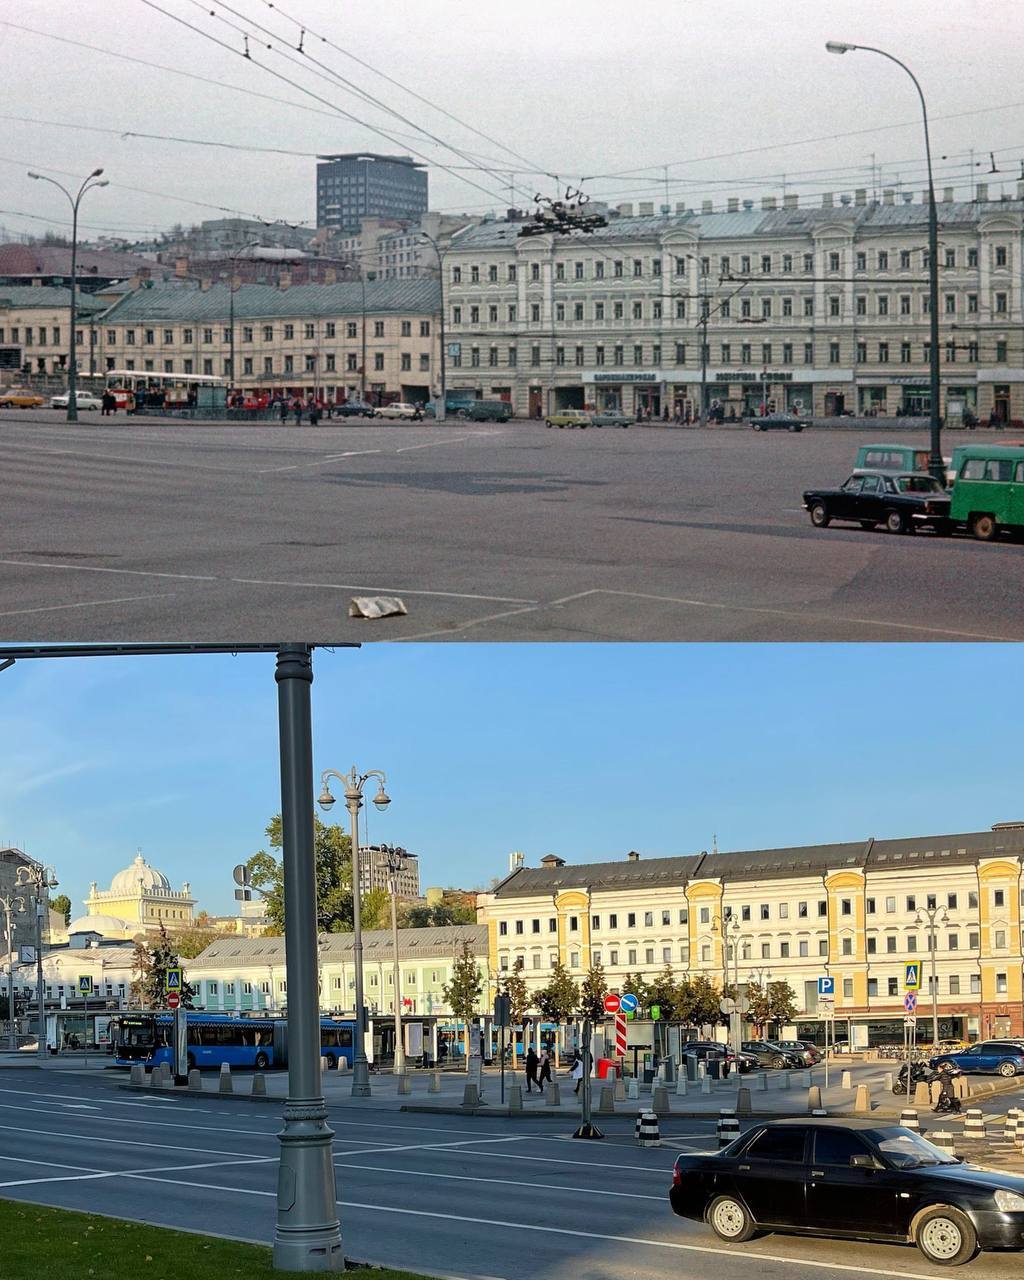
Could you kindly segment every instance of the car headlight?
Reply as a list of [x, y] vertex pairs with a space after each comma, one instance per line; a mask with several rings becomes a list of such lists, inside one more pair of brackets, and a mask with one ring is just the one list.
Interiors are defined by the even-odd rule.
[[994, 1194], [995, 1203], [998, 1210], [1005, 1212], [1017, 1212], [1024, 1211], [1024, 1196], [1012, 1191], [1001, 1189], [997, 1189]]

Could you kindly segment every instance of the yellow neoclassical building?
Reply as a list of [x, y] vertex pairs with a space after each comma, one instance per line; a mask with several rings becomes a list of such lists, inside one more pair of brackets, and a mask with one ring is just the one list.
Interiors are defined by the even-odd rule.
[[156, 933], [162, 924], [169, 932], [192, 927], [195, 901], [190, 892], [190, 883], [184, 882], [181, 891], [172, 889], [167, 876], [147, 863], [139, 849], [133, 862], [114, 876], [108, 890], [100, 890], [96, 881], [91, 884], [89, 895], [85, 902], [86, 914], [70, 923], [67, 934], [95, 932], [106, 938], [127, 939], [142, 933]]
[[536, 868], [518, 866], [488, 894], [478, 896], [479, 919], [487, 928], [489, 966], [499, 974], [521, 961], [528, 985], [535, 990], [546, 984], [557, 959], [579, 980], [593, 963], [603, 965], [610, 990], [618, 989], [629, 973], [651, 979], [668, 964], [678, 976], [704, 973], [719, 983], [787, 981], [795, 994], [801, 1035], [814, 1036], [824, 1017], [817, 997], [819, 976], [834, 978], [836, 1033], [865, 1044], [901, 1040], [906, 964], [920, 965], [919, 1018], [930, 1019], [935, 991], [941, 1035], [960, 1038], [1022, 1034], [1022, 929], [1024, 824], [1000, 823], [985, 831], [888, 840], [871, 838], [835, 844], [647, 859], [634, 852], [621, 861], [571, 865], [551, 854]]

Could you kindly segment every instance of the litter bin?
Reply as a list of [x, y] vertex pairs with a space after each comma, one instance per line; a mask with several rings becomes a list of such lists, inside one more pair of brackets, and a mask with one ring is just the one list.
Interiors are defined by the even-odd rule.
[[619, 1073], [618, 1062], [615, 1058], [602, 1057], [597, 1059], [597, 1077], [600, 1079], [606, 1079], [609, 1077], [617, 1078]]
[[727, 1065], [723, 1059], [709, 1056], [705, 1063], [708, 1075], [711, 1079], [718, 1080], [723, 1079], [727, 1070]]

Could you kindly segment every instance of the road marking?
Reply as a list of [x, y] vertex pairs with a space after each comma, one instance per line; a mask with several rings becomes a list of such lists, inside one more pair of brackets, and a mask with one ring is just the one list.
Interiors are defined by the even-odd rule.
[[49, 456], [70, 456], [83, 458], [87, 461], [108, 461], [133, 464], [141, 468], [154, 467], [197, 469], [203, 471], [227, 472], [236, 475], [243, 475], [235, 466], [219, 466], [192, 462], [186, 459], [175, 461], [141, 457], [137, 455], [122, 456], [99, 454], [78, 449], [49, 449], [18, 442], [15, 448], [28, 453], [37, 453]]
[[[224, 1126], [211, 1126], [207, 1124], [190, 1124], [178, 1122], [118, 1116], [102, 1116], [103, 1123], [139, 1125], [149, 1128], [156, 1127], [168, 1127], [186, 1130], [197, 1130], [201, 1132], [223, 1132], [251, 1137], [277, 1138], [277, 1131], [265, 1131], [253, 1128], [239, 1128]], [[37, 1112], [38, 1108], [0, 1102], [0, 1109]], [[94, 1118], [82, 1116], [83, 1120]]]
[[[602, 1171], [611, 1169], [651, 1175], [667, 1179], [671, 1177], [671, 1166], [656, 1168], [625, 1164], [567, 1159], [550, 1156], [519, 1155], [506, 1151], [500, 1153], [466, 1150], [467, 1143], [437, 1143], [412, 1146], [399, 1146], [359, 1151], [339, 1152], [335, 1158], [336, 1162], [362, 1155], [374, 1155], [387, 1154], [393, 1151], [439, 1151], [443, 1153], [451, 1147], [460, 1147], [457, 1155], [493, 1161], [497, 1159], [527, 1161], [536, 1165], [539, 1161], [584, 1167], [596, 1171]], [[492, 1145], [498, 1142], [527, 1141], [533, 1140], [529, 1134], [518, 1138], [498, 1139], [479, 1139], [478, 1142]]]
[[[523, 1179], [506, 1179], [447, 1174], [396, 1167], [359, 1165], [358, 1170], [393, 1173], [404, 1176], [511, 1186], [523, 1188]], [[574, 1187], [563, 1184], [546, 1184], [532, 1181], [528, 1184], [531, 1189], [549, 1189], [555, 1191], [564, 1191], [577, 1192], [584, 1195], [601, 1195], [622, 1198], [657, 1201], [664, 1204], [665, 1196], [640, 1193], [631, 1193], [588, 1187]], [[594, 1166], [604, 1168], [609, 1166]]]
[[499, 436], [506, 434], [501, 432], [487, 432], [438, 441], [433, 441], [397, 449], [393, 452], [400, 454], [406, 452], [462, 442], [469, 440]]
[[361, 451], [349, 451], [342, 453], [323, 457], [313, 461], [271, 468], [259, 469], [252, 473], [256, 475], [270, 474], [311, 468], [349, 457], [362, 456], [382, 453], [381, 448]]
[[170, 598], [173, 593], [158, 593], [108, 599], [96, 600], [76, 603], [34, 607], [0, 612], [0, 617], [7, 617], [55, 611], [98, 607], [145, 600]]
[[[171, 1166], [140, 1170], [121, 1170], [82, 1172], [71, 1175], [57, 1175], [41, 1178], [13, 1180], [0, 1182], [2, 1188], [61, 1182], [91, 1180], [130, 1176], [138, 1172], [155, 1173], [211, 1168], [242, 1164], [267, 1164], [270, 1158], [254, 1158], [245, 1160], [235, 1160]], [[81, 1168], [77, 1166], [61, 1165], [65, 1168]]]
[[[3, 1131], [62, 1137], [73, 1141], [114, 1145], [126, 1145], [209, 1154], [215, 1154], [235, 1157], [239, 1156], [239, 1152], [199, 1147], [188, 1147], [167, 1143], [145, 1142], [123, 1138], [103, 1138], [88, 1134], [79, 1134], [13, 1126], [4, 1124]], [[276, 1135], [258, 1133], [251, 1136], [264, 1137], [272, 1137]], [[259, 1158], [252, 1155], [252, 1159]]]
[[[433, 1151], [454, 1148], [463, 1148], [467, 1146], [482, 1143], [493, 1145], [504, 1143], [519, 1142], [529, 1140], [529, 1135], [519, 1135], [508, 1137], [495, 1138], [491, 1137], [463, 1140], [451, 1142], [423, 1143], [380, 1147], [378, 1143], [367, 1152], [355, 1151], [340, 1153], [339, 1159], [363, 1154], [382, 1154], [390, 1152], [416, 1151], [427, 1150]], [[483, 1155], [485, 1153], [459, 1152], [463, 1154]]]

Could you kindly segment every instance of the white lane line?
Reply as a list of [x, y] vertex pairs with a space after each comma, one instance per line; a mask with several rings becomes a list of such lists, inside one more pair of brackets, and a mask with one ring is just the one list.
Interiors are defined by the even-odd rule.
[[[278, 1131], [266, 1131], [253, 1128], [238, 1128], [226, 1126], [212, 1126], [208, 1124], [192, 1124], [148, 1118], [144, 1119], [131, 1117], [104, 1115], [95, 1119], [101, 1119], [104, 1124], [114, 1124], [144, 1126], [147, 1130], [156, 1127], [165, 1127], [205, 1133], [212, 1132], [221, 1132], [249, 1137], [258, 1137], [270, 1139], [277, 1137]], [[37, 1108], [7, 1103], [0, 1103], [0, 1109], [7, 1110], [29, 1111], [38, 1114]], [[82, 1120], [90, 1120], [95, 1117], [81, 1116]], [[0, 1132], [11, 1126], [4, 1125]]]
[[[519, 1155], [506, 1151], [500, 1152], [466, 1150], [466, 1144], [453, 1143], [449, 1144], [436, 1143], [413, 1146], [399, 1146], [337, 1153], [335, 1162], [363, 1155], [376, 1155], [387, 1154], [393, 1151], [438, 1151], [443, 1154], [451, 1147], [461, 1147], [457, 1154], [461, 1157], [470, 1157], [491, 1161], [504, 1161], [511, 1160], [526, 1161], [535, 1165], [540, 1161], [546, 1164], [554, 1163], [582, 1167], [598, 1172], [615, 1169], [632, 1173], [652, 1175], [664, 1179], [671, 1179], [671, 1166], [654, 1167], [646, 1168], [634, 1165], [566, 1159], [551, 1156]], [[505, 1141], [531, 1141], [530, 1135], [517, 1138], [503, 1139], [479, 1139], [488, 1144]]]
[[86, 461], [107, 461], [133, 464], [140, 468], [157, 467], [223, 472], [240, 475], [238, 468], [233, 466], [222, 466], [192, 462], [187, 460], [175, 461], [157, 459], [135, 455], [124, 456], [100, 454], [77, 449], [51, 449], [28, 445], [19, 442], [14, 448], [27, 453], [37, 453], [49, 456], [70, 456], [82, 458]]
[[322, 590], [355, 591], [370, 593], [517, 604], [537, 604], [528, 600], [471, 593], [422, 590], [399, 587], [385, 587], [363, 584], [272, 580], [140, 570], [40, 561], [23, 561], [11, 558], [0, 558], [0, 564], [18, 567], [41, 568], [73, 572], [98, 573], [177, 580]]
[[[427, 1171], [419, 1171], [401, 1167], [375, 1166], [360, 1164], [357, 1171], [386, 1172], [403, 1176], [510, 1186], [521, 1188], [525, 1185], [522, 1179], [508, 1179], [446, 1174]], [[623, 1192], [591, 1187], [575, 1187], [562, 1184], [546, 1184], [530, 1180], [528, 1184], [531, 1189], [578, 1192], [583, 1195], [601, 1195], [621, 1198], [656, 1201], [663, 1204], [666, 1196]]]
[[326, 464], [334, 461], [357, 456], [365, 456], [382, 453], [381, 448], [361, 451], [349, 451], [334, 455], [327, 456], [308, 462], [277, 467], [257, 469], [253, 474], [258, 475], [271, 474], [312, 468]]
[[469, 440], [485, 438], [490, 438], [505, 434], [498, 432], [483, 433], [436, 441], [398, 448], [394, 452], [398, 454], [406, 452], [463, 442]]
[[[4, 1124], [0, 1133], [13, 1132], [61, 1137], [74, 1141], [89, 1143], [101, 1143], [109, 1145], [128, 1145], [149, 1148], [238, 1157], [240, 1152], [199, 1147], [180, 1146], [170, 1143], [146, 1142], [124, 1138], [103, 1138], [88, 1134], [62, 1132], [15, 1126]], [[275, 1135], [258, 1134], [253, 1136], [270, 1137]], [[260, 1157], [251, 1156], [252, 1160]]]
[[175, 593], [152, 593], [148, 594], [56, 605], [27, 608], [0, 612], [0, 617], [7, 617], [56, 611], [89, 608], [115, 605], [121, 603], [170, 598]]
[[[56, 1175], [43, 1178], [23, 1179], [0, 1182], [0, 1187], [4, 1188], [62, 1182], [106, 1179], [132, 1175], [138, 1172], [154, 1173], [196, 1170], [242, 1164], [266, 1164], [270, 1158], [256, 1158], [247, 1160], [235, 1160], [170, 1166], [137, 1170], [117, 1170], [84, 1172], [68, 1175]], [[65, 1168], [80, 1168], [76, 1166], [61, 1165]]]
[[[469, 1139], [451, 1142], [423, 1143], [381, 1146], [376, 1144], [366, 1151], [353, 1151], [339, 1153], [339, 1159], [365, 1154], [384, 1154], [390, 1152], [419, 1151], [435, 1151], [453, 1148], [461, 1148], [483, 1142], [493, 1146], [502, 1143], [522, 1142], [528, 1140], [528, 1134], [509, 1137]], [[491, 1157], [489, 1153], [481, 1153], [460, 1151], [461, 1154]]]

